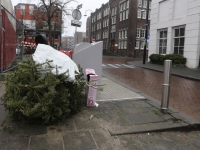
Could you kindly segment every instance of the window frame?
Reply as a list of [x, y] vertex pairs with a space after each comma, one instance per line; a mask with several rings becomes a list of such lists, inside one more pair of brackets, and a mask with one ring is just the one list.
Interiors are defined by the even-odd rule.
[[[174, 27], [173, 29], [173, 52], [176, 54], [184, 55], [185, 41], [185, 26], [177, 26], [179, 27]], [[184, 36], [180, 36], [180, 29], [181, 29], [184, 28]], [[177, 37], [175, 37], [175, 30], [178, 29], [179, 29], [179, 36]], [[174, 45], [175, 43], [175, 39], [179, 39], [179, 41], [178, 46], [176, 46]], [[180, 39], [184, 39], [183, 46], [180, 46]], [[178, 53], [175, 53], [175, 47], [178, 47]], [[181, 54], [180, 52], [179, 48], [180, 50], [180, 47], [183, 47], [183, 51]]]
[[145, 9], [142, 13], [142, 19], [146, 19], [146, 11]]
[[138, 9], [137, 12], [137, 18], [141, 18], [141, 9]]
[[[161, 29], [163, 30], [159, 30], [158, 39], [158, 53], [162, 55], [162, 54], [166, 54], [167, 53], [167, 42], [168, 30], [166, 29]], [[166, 37], [160, 37], [161, 32], [165, 32], [166, 30]], [[166, 46], [164, 45], [163, 44], [164, 42], [163, 41], [166, 40]], [[164, 49], [162, 48], [166, 48], [165, 51], [164, 53]], [[162, 45], [161, 46], [161, 41], [162, 41]], [[161, 47], [161, 51], [160, 49]]]
[[140, 49], [142, 49], [143, 50], [145, 46], [145, 40], [141, 40], [140, 43]]
[[25, 5], [20, 5], [20, 9], [21, 9], [20, 13], [21, 15], [25, 15]]
[[[140, 39], [141, 38], [145, 38], [145, 29], [141, 29]], [[143, 37], [143, 35], [144, 35], [144, 36]]]
[[140, 47], [140, 40], [136, 40], [136, 42], [135, 49], [139, 49]]

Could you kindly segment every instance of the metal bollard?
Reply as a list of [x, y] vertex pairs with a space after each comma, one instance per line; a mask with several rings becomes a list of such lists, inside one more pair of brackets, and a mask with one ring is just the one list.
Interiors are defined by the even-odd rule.
[[172, 61], [170, 60], [165, 60], [164, 65], [164, 76], [163, 91], [162, 95], [161, 108], [163, 110], [167, 110], [168, 108], [169, 103], [169, 99], [170, 83], [171, 69]]

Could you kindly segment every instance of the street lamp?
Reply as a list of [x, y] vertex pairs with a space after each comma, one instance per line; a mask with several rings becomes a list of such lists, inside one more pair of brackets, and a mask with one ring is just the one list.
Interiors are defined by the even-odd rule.
[[[90, 36], [89, 34], [90, 38], [90, 43], [92, 43], [92, 38], [91, 40], [92, 32], [92, 20], [90, 15]], [[89, 9], [85, 11], [85, 15], [83, 16], [87, 16], [86, 13], [87, 11], [91, 11], [93, 14], [93, 11]]]
[[145, 64], [146, 56], [146, 48], [147, 42], [147, 38], [148, 32], [147, 34], [148, 30], [149, 23], [148, 19], [149, 13], [149, 0], [147, 0], [147, 8], [146, 17], [146, 21], [145, 28], [146, 26], [145, 37], [145, 44], [144, 49], [143, 60], [143, 64]]

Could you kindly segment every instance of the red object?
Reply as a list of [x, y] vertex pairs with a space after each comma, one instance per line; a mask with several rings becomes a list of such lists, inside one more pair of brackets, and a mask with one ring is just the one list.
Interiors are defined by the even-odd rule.
[[71, 58], [72, 58], [73, 51], [72, 50], [68, 51], [62, 50], [58, 50], [61, 52], [67, 55]]

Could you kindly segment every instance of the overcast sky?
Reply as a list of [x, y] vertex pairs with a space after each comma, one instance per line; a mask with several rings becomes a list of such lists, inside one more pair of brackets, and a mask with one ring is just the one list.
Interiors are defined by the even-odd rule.
[[[84, 16], [85, 12], [89, 16], [91, 12], [91, 11], [87, 10], [89, 9], [93, 11], [97, 10], [96, 9], [96, 8], [100, 8], [102, 4], [104, 4], [108, 2], [108, 0], [76, 0], [77, 2], [78, 3], [74, 3], [74, 2], [70, 4], [69, 8], [74, 8], [74, 9], [78, 6], [76, 5], [82, 4], [82, 8], [80, 10], [82, 14], [82, 18], [79, 20], [82, 22], [82, 26], [81, 27], [77, 27], [77, 31], [86, 32], [86, 21], [87, 17]], [[75, 27], [73, 26], [71, 26], [71, 20], [73, 19], [72, 17], [68, 17], [66, 21], [65, 19], [65, 26], [68, 26], [68, 28], [67, 28], [65, 33], [63, 34], [69, 36], [73, 36], [73, 35], [75, 31]], [[15, 6], [19, 3], [27, 3], [27, 1], [30, 1], [30, 0], [11, 0], [13, 4], [13, 6]], [[31, 1], [31, 4], [37, 4], [38, 2], [38, 0], [31, 0]]]

